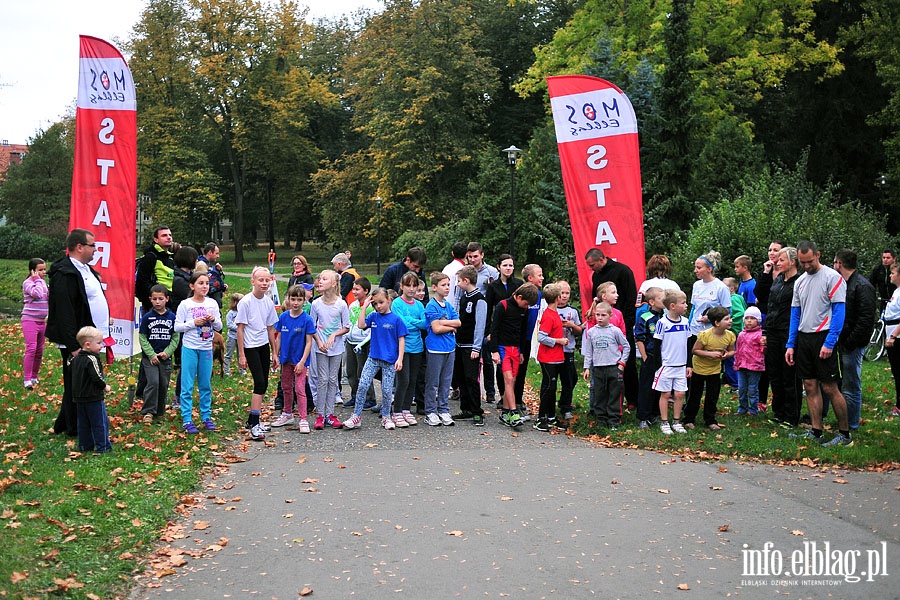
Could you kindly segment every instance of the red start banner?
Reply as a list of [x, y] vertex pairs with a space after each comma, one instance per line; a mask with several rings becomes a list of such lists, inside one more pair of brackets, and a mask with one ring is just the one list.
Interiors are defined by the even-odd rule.
[[588, 311], [594, 292], [592, 288], [592, 272], [583, 259], [587, 251], [596, 246], [609, 258], [625, 264], [631, 268], [639, 286], [645, 273], [644, 250], [644, 231], [637, 123], [632, 105], [626, 95], [616, 86], [602, 79], [586, 76], [559, 76], [547, 78], [566, 198], [573, 236], [583, 310]]
[[75, 157], [69, 227], [88, 229], [94, 234], [96, 247], [92, 266], [100, 273], [111, 314], [110, 335], [114, 340], [113, 352], [119, 356], [131, 356], [134, 352], [134, 287], [137, 180], [136, 104], [134, 83], [129, 68], [119, 51], [105, 40], [80, 35], [79, 80], [76, 115]]

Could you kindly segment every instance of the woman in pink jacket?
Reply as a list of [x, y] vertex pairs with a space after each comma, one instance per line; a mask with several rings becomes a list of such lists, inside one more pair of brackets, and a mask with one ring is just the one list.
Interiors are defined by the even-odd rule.
[[24, 387], [30, 391], [37, 382], [45, 343], [46, 320], [48, 313], [48, 304], [49, 288], [44, 279], [46, 272], [46, 264], [44, 260], [39, 258], [34, 258], [29, 261], [29, 276], [23, 283], [24, 306], [22, 312], [21, 323], [25, 344], [25, 353], [23, 361], [23, 369]]

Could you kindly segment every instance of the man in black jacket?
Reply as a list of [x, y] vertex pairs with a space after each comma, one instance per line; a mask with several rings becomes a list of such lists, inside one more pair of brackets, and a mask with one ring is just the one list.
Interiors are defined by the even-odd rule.
[[59, 434], [65, 433], [71, 437], [77, 436], [77, 413], [72, 397], [72, 387], [69, 359], [80, 347], [75, 336], [82, 327], [93, 326], [100, 330], [105, 337], [109, 339], [109, 307], [101, 286], [99, 274], [89, 266], [95, 250], [94, 234], [84, 229], [73, 229], [66, 238], [67, 255], [53, 263], [49, 270], [49, 308], [46, 335], [48, 340], [58, 344], [62, 358], [64, 390], [60, 410], [53, 427], [54, 433]]
[[145, 251], [138, 267], [135, 279], [135, 295], [142, 304], [145, 313], [152, 309], [149, 298], [150, 294], [150, 288], [157, 283], [164, 286], [170, 293], [172, 289], [174, 264], [173, 254], [175, 250], [173, 242], [173, 237], [169, 227], [161, 226], [154, 231], [153, 242]]
[[[622, 312], [626, 327], [626, 337], [632, 349], [623, 374], [624, 382], [624, 396], [629, 407], [637, 405], [638, 383], [635, 354], [634, 329], [636, 313], [637, 289], [634, 273], [629, 266], [610, 259], [599, 248], [592, 248], [587, 253], [585, 257], [586, 264], [594, 271], [592, 278], [592, 291], [595, 295], [599, 285], [605, 282], [611, 282], [615, 284], [619, 297], [615, 307]], [[590, 306], [590, 299], [582, 299], [583, 304]]]
[[881, 263], [874, 268], [869, 278], [870, 283], [872, 284], [880, 300], [880, 310], [884, 308], [891, 297], [896, 287], [890, 282], [890, 266], [896, 259], [896, 251], [887, 249], [882, 252]]
[[861, 373], [864, 350], [869, 341], [875, 319], [876, 294], [875, 289], [869, 281], [857, 271], [857, 253], [849, 249], [841, 249], [835, 254], [834, 267], [846, 282], [847, 290], [844, 326], [838, 340], [838, 347], [842, 364], [842, 374], [841, 389], [846, 401], [848, 413], [848, 423], [851, 430], [858, 430], [861, 407]]

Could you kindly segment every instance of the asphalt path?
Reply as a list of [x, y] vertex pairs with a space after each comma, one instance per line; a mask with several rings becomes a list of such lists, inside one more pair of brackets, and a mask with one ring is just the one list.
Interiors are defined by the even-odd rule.
[[632, 598], [661, 597], [690, 598], [854, 598], [881, 599], [900, 598], [900, 477], [894, 474], [730, 462], [718, 463], [691, 462], [647, 451], [606, 448], [564, 435], [540, 433], [526, 425], [515, 432], [501, 425], [494, 410], [483, 429], [463, 421], [452, 427], [419, 426], [387, 432], [379, 427], [377, 416], [367, 411], [362, 430], [326, 430], [304, 435], [292, 429], [273, 430], [265, 443], [238, 442], [228, 455], [247, 460], [224, 466], [206, 480], [191, 513], [173, 528], [131, 597], [135, 599], [299, 598], [304, 589], [316, 598]]

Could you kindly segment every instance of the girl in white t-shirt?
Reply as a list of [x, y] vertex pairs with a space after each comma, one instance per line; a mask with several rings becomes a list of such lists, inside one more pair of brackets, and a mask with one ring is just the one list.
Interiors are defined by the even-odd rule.
[[207, 296], [209, 291], [209, 278], [207, 274], [196, 272], [189, 279], [192, 296], [182, 301], [178, 306], [174, 330], [182, 334], [180, 404], [184, 429], [188, 434], [197, 435], [199, 431], [192, 419], [194, 381], [197, 380], [201, 421], [206, 430], [216, 430], [216, 425], [211, 419], [211, 380], [213, 359], [212, 354], [213, 331], [221, 331], [223, 326], [218, 304]]
[[320, 275], [316, 283], [318, 292], [322, 295], [312, 302], [310, 314], [316, 327], [316, 349], [315, 363], [317, 371], [317, 390], [315, 396], [317, 416], [313, 429], [322, 430], [326, 424], [336, 429], [342, 428], [342, 423], [334, 414], [334, 406], [339, 387], [339, 375], [342, 355], [344, 348], [344, 337], [349, 331], [349, 310], [346, 302], [339, 295], [339, 276], [334, 270], [325, 270]]
[[270, 427], [260, 422], [262, 400], [267, 391], [268, 385], [269, 369], [277, 369], [279, 363], [277, 355], [272, 356], [271, 349], [275, 347], [275, 326], [277, 319], [274, 303], [267, 294], [268, 289], [272, 282], [268, 269], [261, 267], [254, 267], [251, 276], [252, 292], [244, 296], [239, 302], [236, 321], [239, 359], [239, 367], [243, 370], [249, 369], [253, 379], [253, 388], [247, 424], [251, 440], [262, 441]]

